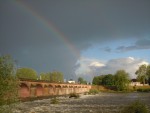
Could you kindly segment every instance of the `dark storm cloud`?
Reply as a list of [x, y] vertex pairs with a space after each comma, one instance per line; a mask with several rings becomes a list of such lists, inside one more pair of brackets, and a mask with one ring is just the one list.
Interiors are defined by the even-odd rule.
[[134, 45], [128, 46], [121, 46], [116, 49], [118, 52], [125, 52], [134, 50], [145, 49], [150, 49], [150, 39], [141, 39], [137, 41], [136, 42]]
[[[148, 0], [140, 1], [142, 0], [112, 0], [114, 1], [106, 0], [88, 0], [84, 1], [78, 0], [73, 1], [67, 0], [59, 1], [51, 0], [47, 0], [43, 1], [39, 0], [13, 1], [6, 0], [4, 1], [0, 1], [0, 54], [10, 54], [17, 60], [19, 65], [22, 66], [31, 67], [35, 69], [39, 72], [44, 71], [55, 70], [59, 70], [65, 73], [68, 78], [74, 74], [74, 66], [78, 58], [74, 56], [73, 51], [68, 50], [69, 47], [55, 35], [54, 31], [44, 25], [42, 20], [41, 20], [32, 13], [36, 13], [40, 17], [47, 21], [52, 23], [57, 29], [65, 35], [67, 40], [69, 40], [74, 47], [80, 52], [90, 47], [91, 45], [96, 43], [101, 44], [105, 42], [134, 36], [138, 39], [150, 33], [150, 6], [150, 1]], [[140, 47], [144, 47], [144, 42], [138, 42], [130, 48]], [[112, 51], [108, 48], [104, 49], [109, 52]], [[127, 47], [122, 46], [123, 50]], [[148, 44], [146, 48], [149, 48]]]
[[117, 39], [130, 37], [132, 36], [136, 36], [140, 38], [141, 36], [150, 31], [150, 12], [149, 14], [150, 6], [150, 1], [146, 0], [145, 1], [135, 0], [130, 1], [130, 0], [125, 1], [121, 0], [110, 1], [104, 0], [96, 0], [94, 1], [86, 0], [86, 2], [82, 1], [73, 1], [66, 0], [62, 1], [44, 1], [46, 2], [37, 1], [36, 3], [33, 1], [26, 1], [25, 4], [29, 5], [42, 16], [49, 20], [60, 29], [60, 31], [64, 32], [65, 34], [73, 43], [79, 45], [77, 46], [82, 46], [83, 41], [85, 43], [97, 42], [102, 43], [102, 42], [107, 40], [108, 41]]

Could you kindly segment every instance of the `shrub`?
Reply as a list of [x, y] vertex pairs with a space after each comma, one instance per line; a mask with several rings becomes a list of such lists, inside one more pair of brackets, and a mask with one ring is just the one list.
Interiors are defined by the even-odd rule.
[[70, 93], [69, 98], [79, 98], [79, 94], [74, 93]]
[[123, 109], [121, 113], [149, 113], [148, 107], [146, 105], [139, 101], [136, 101], [132, 103], [128, 106]]

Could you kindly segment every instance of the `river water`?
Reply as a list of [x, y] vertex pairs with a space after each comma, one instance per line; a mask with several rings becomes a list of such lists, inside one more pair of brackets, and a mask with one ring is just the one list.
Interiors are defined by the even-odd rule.
[[34, 101], [28, 102], [24, 102], [20, 103], [14, 108], [14, 112], [12, 113], [119, 113], [121, 109], [122, 108], [127, 105], [128, 105], [132, 102], [139, 100], [147, 105], [149, 108], [150, 110], [150, 93], [100, 93], [96, 95], [81, 95], [81, 97], [77, 99], [66, 97], [59, 97], [59, 104], [51, 104], [51, 99], [36, 100]]

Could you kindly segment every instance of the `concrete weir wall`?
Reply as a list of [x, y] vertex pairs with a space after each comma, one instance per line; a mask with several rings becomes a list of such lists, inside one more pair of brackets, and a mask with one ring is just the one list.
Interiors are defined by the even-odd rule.
[[20, 80], [19, 83], [20, 81], [19, 95], [21, 98], [32, 97], [48, 96], [59, 95], [66, 95], [72, 93], [82, 93], [87, 92], [91, 89], [91, 85], [75, 84], [73, 84], [53, 83], [43, 81], [39, 81], [25, 80]]

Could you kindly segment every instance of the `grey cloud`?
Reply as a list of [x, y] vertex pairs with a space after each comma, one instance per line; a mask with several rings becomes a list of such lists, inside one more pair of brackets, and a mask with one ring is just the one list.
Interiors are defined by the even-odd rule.
[[112, 51], [110, 47], [106, 47], [105, 46], [104, 51], [109, 52], [111, 52]]
[[130, 46], [119, 46], [117, 49], [116, 47], [117, 52], [125, 52], [134, 50], [145, 49], [150, 49], [150, 39], [139, 39], [141, 40], [137, 40], [135, 44]]
[[95, 70], [95, 73], [99, 73], [99, 75], [108, 74], [113, 74], [118, 70], [122, 69], [129, 73], [129, 76], [132, 78], [136, 78], [135, 71], [138, 69], [139, 65], [144, 64], [149, 64], [148, 62], [142, 59], [137, 59], [130, 57], [126, 58], [122, 58], [109, 60], [105, 65], [105, 66], [98, 68]]

